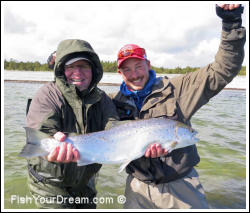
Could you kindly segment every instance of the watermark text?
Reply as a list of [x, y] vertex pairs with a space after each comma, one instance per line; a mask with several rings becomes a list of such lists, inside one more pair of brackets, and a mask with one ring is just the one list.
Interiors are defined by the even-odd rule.
[[10, 200], [11, 204], [19, 204], [17, 205], [31, 204], [35, 201], [35, 204], [66, 204], [96, 204], [113, 204], [116, 202], [119, 204], [124, 204], [126, 201], [126, 197], [123, 195], [118, 195], [116, 198], [112, 197], [95, 197], [91, 200], [87, 197], [66, 197], [61, 195], [53, 196], [55, 197], [32, 196], [34, 197], [27, 196], [11, 195]]

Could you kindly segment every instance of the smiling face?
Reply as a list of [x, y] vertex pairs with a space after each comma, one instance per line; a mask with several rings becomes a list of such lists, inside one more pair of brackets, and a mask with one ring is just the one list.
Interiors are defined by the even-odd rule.
[[73, 84], [81, 91], [88, 88], [92, 80], [92, 71], [91, 66], [87, 61], [83, 60], [79, 60], [69, 65], [66, 65], [65, 68], [65, 75], [68, 83]]
[[140, 90], [142, 90], [146, 84], [149, 78], [150, 62], [146, 60], [143, 60], [135, 58], [129, 58], [123, 62], [118, 72], [119, 73], [121, 74], [124, 81], [127, 87], [135, 91]]

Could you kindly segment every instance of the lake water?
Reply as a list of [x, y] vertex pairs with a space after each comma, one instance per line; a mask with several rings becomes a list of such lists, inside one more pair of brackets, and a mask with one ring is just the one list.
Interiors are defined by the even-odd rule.
[[[210, 208], [217, 209], [246, 209], [246, 161], [247, 157], [246, 148], [246, 90], [224, 90], [212, 99], [195, 114], [191, 120], [194, 128], [199, 132], [198, 137], [201, 139], [197, 146], [201, 159], [201, 161], [196, 168], [200, 176], [200, 180], [204, 187]], [[21, 203], [10, 199], [14, 197], [31, 197], [26, 184], [27, 171], [26, 170], [26, 160], [17, 156], [25, 143], [25, 133], [23, 128], [25, 125], [25, 114], [27, 99], [32, 97], [35, 93], [43, 84], [22, 83], [4, 82], [4, 142], [2, 142], [4, 150], [4, 209], [36, 209], [35, 202], [27, 202]], [[97, 208], [100, 209], [118, 209], [123, 207], [117, 202], [117, 198], [124, 193], [126, 172], [118, 173], [119, 165], [104, 165], [100, 171], [97, 183], [98, 194], [98, 198], [113, 198], [113, 202], [105, 202], [100, 199]], [[119, 87], [100, 87], [108, 93], [118, 91]]]

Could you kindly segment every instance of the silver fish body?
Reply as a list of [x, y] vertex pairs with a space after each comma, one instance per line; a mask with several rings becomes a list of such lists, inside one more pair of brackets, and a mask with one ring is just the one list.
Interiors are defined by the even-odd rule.
[[[158, 143], [169, 152], [176, 149], [192, 145], [200, 140], [194, 136], [198, 133], [194, 129], [182, 123], [162, 117], [158, 118], [153, 118], [128, 122], [104, 131], [75, 136], [70, 136], [66, 138], [65, 142], [71, 143], [80, 153], [80, 158], [77, 162], [78, 166], [82, 166], [94, 163], [107, 164], [122, 164], [120, 168], [119, 172], [123, 170], [130, 162], [144, 155], [147, 147], [151, 144]], [[46, 155], [53, 150], [57, 146], [61, 143], [52, 138], [45, 138], [40, 140], [38, 139], [32, 140], [33, 136], [31, 138], [30, 128], [26, 128], [27, 138], [26, 150], [25, 152], [25, 147], [19, 156], [26, 157], [42, 156]], [[29, 144], [33, 146], [37, 145], [36, 151], [32, 151], [35, 147], [27, 148]], [[32, 130], [34, 135], [36, 135], [36, 130]]]

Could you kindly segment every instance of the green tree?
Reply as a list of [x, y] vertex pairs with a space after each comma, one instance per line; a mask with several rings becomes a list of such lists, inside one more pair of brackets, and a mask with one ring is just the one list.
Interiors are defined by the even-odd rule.
[[[7, 70], [15, 70], [34, 71], [52, 71], [48, 67], [47, 63], [43, 64], [39, 63], [38, 61], [34, 62], [19, 62], [11, 58], [10, 61], [4, 60], [4, 69]], [[178, 67], [172, 69], [170, 68], [159, 67], [151, 66], [152, 69], [156, 71], [156, 73], [167, 74], [184, 74], [188, 73], [193, 72], [199, 69], [199, 67], [190, 67], [188, 66], [184, 68]], [[117, 71], [117, 64], [114, 60], [114, 62], [110, 61], [101, 61], [101, 63], [103, 67], [103, 71], [106, 72], [111, 72], [116, 73]], [[242, 66], [241, 71], [240, 69], [239, 75], [246, 75], [246, 66]]]

